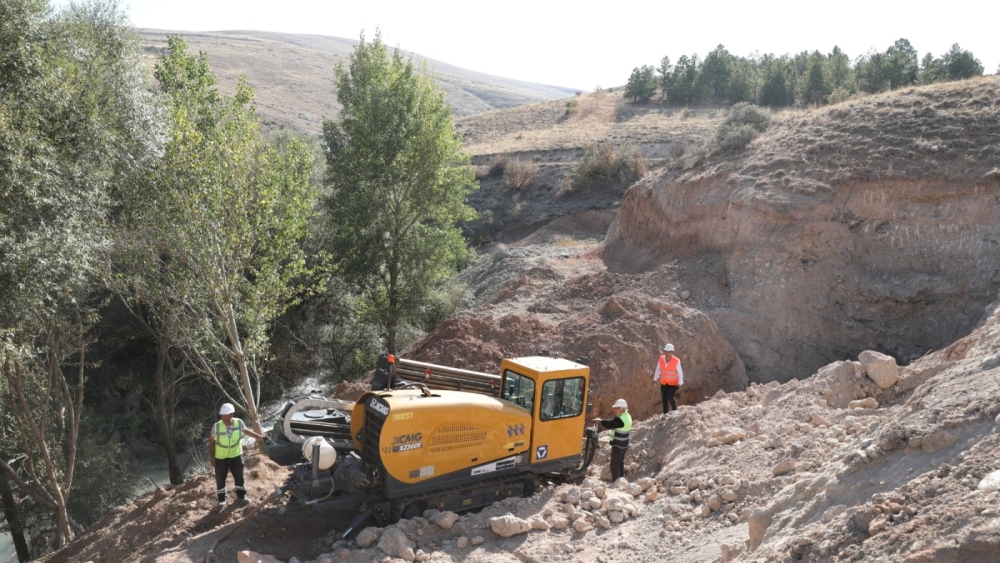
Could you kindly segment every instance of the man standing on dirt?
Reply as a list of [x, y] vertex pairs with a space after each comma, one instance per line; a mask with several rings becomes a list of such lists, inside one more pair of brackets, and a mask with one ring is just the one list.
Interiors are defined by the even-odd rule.
[[224, 403], [219, 412], [221, 419], [213, 427], [210, 437], [210, 455], [211, 465], [215, 471], [217, 487], [218, 508], [224, 507], [226, 502], [226, 483], [229, 472], [233, 475], [238, 504], [246, 504], [246, 490], [244, 486], [244, 466], [242, 456], [242, 439], [244, 433], [260, 441], [264, 436], [247, 427], [242, 420], [234, 418], [235, 408], [231, 403]]
[[592, 422], [598, 422], [603, 428], [612, 430], [612, 440], [610, 444], [612, 447], [610, 467], [613, 482], [624, 476], [624, 460], [629, 444], [629, 436], [632, 425], [631, 415], [627, 411], [627, 402], [623, 399], [619, 399], [612, 405], [616, 416], [611, 419], [594, 418]]
[[676, 416], [677, 406], [675, 400], [675, 395], [679, 387], [683, 385], [683, 371], [679, 358], [673, 355], [674, 345], [668, 342], [663, 349], [664, 354], [659, 357], [653, 380], [660, 385], [663, 416]]

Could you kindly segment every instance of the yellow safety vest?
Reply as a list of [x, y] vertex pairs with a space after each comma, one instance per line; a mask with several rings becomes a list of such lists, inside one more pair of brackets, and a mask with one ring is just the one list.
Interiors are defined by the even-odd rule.
[[242, 422], [239, 418], [234, 418], [232, 428], [232, 434], [230, 439], [225, 423], [221, 420], [217, 422], [214, 428], [215, 442], [215, 459], [228, 459], [242, 456]]

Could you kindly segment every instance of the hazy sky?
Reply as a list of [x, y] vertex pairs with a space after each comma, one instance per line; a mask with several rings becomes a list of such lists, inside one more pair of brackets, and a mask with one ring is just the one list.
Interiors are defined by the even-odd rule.
[[939, 57], [956, 42], [979, 58], [988, 74], [996, 72], [1000, 61], [1000, 3], [995, 0], [938, 2], [866, 0], [806, 1], [625, 2], [617, 1], [596, 3], [547, 0], [465, 1], [397, 0], [119, 0], [127, 6], [134, 26], [188, 31], [255, 30], [324, 35], [356, 39], [363, 29], [370, 38], [379, 27], [387, 44], [468, 69], [515, 79], [587, 90], [624, 84], [632, 68], [644, 64], [656, 65], [665, 54], [675, 61], [682, 53], [703, 55], [721, 43], [732, 53], [745, 56], [753, 52], [783, 54], [815, 49], [827, 54], [836, 44], [853, 58], [872, 49], [883, 51], [898, 38], [906, 37], [922, 56], [928, 51]]

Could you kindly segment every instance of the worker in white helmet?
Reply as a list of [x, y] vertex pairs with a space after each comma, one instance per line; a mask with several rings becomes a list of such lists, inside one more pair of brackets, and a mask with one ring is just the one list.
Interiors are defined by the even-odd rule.
[[246, 504], [246, 492], [244, 480], [244, 468], [242, 456], [242, 439], [244, 434], [254, 438], [259, 442], [265, 437], [246, 426], [242, 420], [234, 417], [235, 409], [231, 403], [224, 403], [219, 412], [221, 419], [213, 426], [209, 441], [211, 465], [214, 469], [216, 478], [218, 505], [219, 509], [225, 506], [227, 489], [226, 484], [229, 472], [233, 475], [237, 499], [240, 504]]
[[612, 440], [610, 444], [612, 448], [611, 454], [610, 469], [613, 482], [624, 476], [624, 465], [625, 455], [629, 446], [629, 436], [632, 425], [632, 419], [627, 410], [628, 406], [626, 401], [620, 398], [612, 405], [616, 416], [610, 419], [593, 418], [593, 422], [599, 423], [603, 428], [612, 430]]
[[679, 358], [674, 355], [674, 345], [669, 343], [663, 347], [663, 354], [659, 356], [658, 362], [653, 377], [654, 383], [658, 383], [660, 387], [663, 412], [663, 416], [676, 416], [677, 405], [675, 399], [675, 394], [684, 381], [683, 369]]

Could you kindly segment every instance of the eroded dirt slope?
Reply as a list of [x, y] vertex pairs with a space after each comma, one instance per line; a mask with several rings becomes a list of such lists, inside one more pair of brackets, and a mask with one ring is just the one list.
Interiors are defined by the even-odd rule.
[[834, 360], [853, 356], [865, 348], [878, 349], [905, 363], [954, 341], [980, 322], [1000, 283], [1000, 77], [985, 77], [973, 81], [910, 89], [853, 101], [780, 119], [739, 158], [717, 155], [712, 163], [681, 174], [669, 171], [648, 178], [625, 194], [616, 223], [609, 229], [606, 259], [613, 271], [642, 272], [674, 260], [691, 272], [681, 285], [693, 295], [689, 306], [702, 310], [718, 324], [744, 361], [751, 379], [760, 382], [801, 377]]

